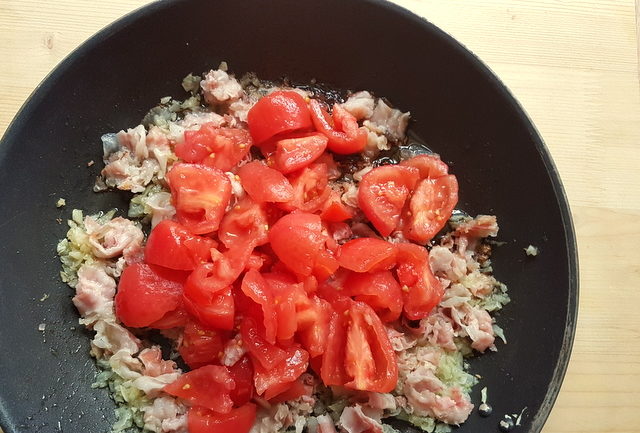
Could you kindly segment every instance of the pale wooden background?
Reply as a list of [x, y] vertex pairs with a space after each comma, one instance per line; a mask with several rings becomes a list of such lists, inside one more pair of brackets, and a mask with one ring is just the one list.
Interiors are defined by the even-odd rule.
[[[581, 280], [579, 323], [572, 359], [560, 396], [545, 428], [544, 433], [579, 432], [640, 432], [640, 252], [640, 105], [636, 8], [632, 0], [396, 0], [446, 30], [482, 58], [501, 77], [527, 110], [550, 148], [566, 188], [574, 216], [579, 245]], [[64, 0], [46, 1], [24, 0], [0, 0], [0, 133], [4, 131], [11, 119], [32, 90], [63, 57], [100, 28], [146, 2], [142, 0]]]

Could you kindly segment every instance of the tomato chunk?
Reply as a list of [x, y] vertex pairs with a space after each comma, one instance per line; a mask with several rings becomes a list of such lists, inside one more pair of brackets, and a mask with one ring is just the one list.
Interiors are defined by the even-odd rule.
[[338, 259], [338, 263], [343, 267], [358, 272], [366, 272], [391, 269], [395, 265], [396, 259], [396, 249], [395, 245], [383, 240], [374, 238], [357, 238], [347, 242], [339, 248]]
[[115, 298], [115, 305], [117, 317], [128, 327], [145, 327], [161, 319], [165, 314], [178, 308], [182, 303], [182, 297], [185, 273], [143, 263], [139, 263], [127, 266], [121, 276]]
[[401, 161], [399, 165], [413, 167], [419, 170], [421, 179], [434, 179], [448, 174], [448, 166], [436, 155], [423, 155], [419, 155], [412, 158]]
[[210, 251], [215, 246], [215, 242], [209, 238], [195, 235], [178, 223], [170, 220], [163, 220], [154, 227], [149, 236], [145, 248], [145, 261], [148, 263], [163, 266], [171, 269], [182, 270], [192, 270], [201, 263], [209, 261], [211, 256]]
[[288, 389], [291, 385], [300, 375], [306, 371], [308, 366], [309, 355], [304, 349], [293, 347], [289, 347], [286, 352], [286, 358], [275, 365], [273, 368], [267, 369], [257, 362], [254, 368], [254, 381], [257, 394], [268, 400]]
[[286, 174], [304, 168], [320, 157], [327, 146], [328, 138], [322, 134], [318, 133], [308, 133], [306, 134], [287, 138], [277, 141], [275, 153], [273, 156], [275, 167], [281, 172]]
[[319, 216], [301, 212], [285, 215], [275, 223], [269, 233], [271, 247], [279, 259], [290, 269], [294, 272], [306, 276], [311, 275], [319, 255], [324, 247], [325, 237], [322, 233], [323, 228]]
[[265, 330], [265, 338], [268, 343], [275, 345], [277, 328], [277, 319], [273, 293], [266, 281], [258, 271], [252, 269], [247, 271], [242, 281], [241, 289], [244, 294], [261, 307], [263, 318], [263, 322]]
[[227, 368], [222, 366], [207, 365], [181, 375], [173, 382], [164, 387], [163, 391], [186, 401], [193, 405], [201, 406], [218, 413], [225, 414], [231, 411], [233, 403], [230, 396], [230, 392], [235, 388], [235, 384]]
[[289, 388], [273, 397], [268, 401], [273, 404], [288, 401], [295, 400], [304, 395], [311, 396], [313, 392], [313, 386], [306, 384], [304, 380], [304, 376], [298, 377], [298, 379], [291, 383]]
[[456, 205], [458, 200], [458, 184], [455, 176], [451, 175], [447, 175], [433, 179], [423, 179], [417, 186], [410, 201], [409, 208], [411, 212], [408, 222], [408, 226], [405, 226], [404, 233], [407, 238], [423, 244], [431, 240], [444, 226], [451, 216], [452, 212]]
[[294, 191], [294, 196], [292, 200], [286, 203], [280, 204], [281, 208], [290, 211], [297, 209], [306, 212], [314, 213], [323, 209], [332, 191], [328, 184], [327, 166], [324, 164], [315, 164], [315, 163], [291, 175], [290, 178]]
[[249, 130], [254, 142], [260, 144], [277, 135], [283, 133], [304, 130], [310, 130], [313, 125], [307, 103], [303, 97], [298, 92], [285, 90], [286, 91], [276, 91], [259, 99], [249, 111], [247, 119]]
[[249, 132], [243, 129], [235, 128], [217, 127], [212, 123], [206, 123], [198, 131], [186, 131], [184, 134], [184, 140], [176, 144], [175, 149], [176, 155], [182, 160], [189, 163], [199, 163], [225, 171], [229, 171], [249, 153], [252, 142]]
[[228, 248], [241, 247], [250, 248], [264, 244], [268, 241], [267, 233], [269, 222], [266, 208], [264, 204], [256, 203], [249, 197], [244, 197], [229, 211], [225, 215], [222, 220], [218, 233], [218, 239]]
[[193, 407], [189, 409], [187, 420], [189, 433], [247, 433], [251, 430], [256, 418], [256, 406], [251, 403], [247, 403], [239, 408], [232, 409], [228, 414], [219, 414], [202, 407]]
[[375, 168], [363, 176], [358, 188], [358, 200], [360, 207], [365, 215], [373, 224], [382, 236], [387, 236], [396, 228], [406, 201], [419, 179], [419, 172], [417, 168], [392, 165], [386, 165]]
[[402, 312], [403, 304], [402, 300], [403, 298], [400, 286], [391, 272], [387, 270], [364, 273], [351, 273], [345, 283], [345, 293], [359, 301], [363, 302], [372, 307], [383, 322], [390, 322], [398, 319]]
[[259, 161], [253, 161], [239, 168], [238, 173], [243, 187], [252, 199], [256, 202], [286, 202], [293, 199], [293, 188], [287, 178], [279, 171], [269, 167]]
[[312, 99], [310, 103], [311, 112], [313, 123], [316, 129], [325, 135], [328, 139], [327, 147], [332, 151], [339, 154], [351, 154], [361, 152], [364, 148], [367, 142], [368, 135], [366, 129], [359, 127], [356, 118], [344, 109], [341, 105], [337, 104], [333, 105], [333, 112], [331, 117], [322, 106], [318, 100]]
[[167, 175], [178, 221], [195, 234], [204, 234], [213, 232], [217, 230], [231, 196], [231, 187], [230, 180], [221, 170], [200, 165], [179, 163], [174, 165]]
[[219, 355], [228, 339], [228, 333], [223, 331], [209, 329], [194, 321], [189, 321], [184, 328], [182, 340], [179, 348], [179, 352], [182, 358], [190, 368], [195, 369], [208, 364], [219, 364]]
[[398, 245], [398, 264], [396, 270], [399, 282], [403, 285], [402, 292], [405, 316], [412, 320], [418, 320], [427, 316], [430, 312], [440, 301], [444, 293], [444, 289], [439, 281], [432, 273], [429, 263], [428, 251], [423, 247], [414, 244], [404, 243]]
[[260, 329], [254, 318], [250, 317], [244, 317], [241, 323], [240, 328], [243, 343], [254, 361], [254, 368], [260, 365], [268, 370], [273, 368], [282, 361], [287, 358], [287, 352], [275, 345], [268, 343], [260, 333]]
[[185, 295], [183, 299], [186, 310], [202, 323], [214, 329], [229, 330], [233, 329], [234, 321], [234, 300], [231, 291], [231, 287], [221, 290], [208, 296], [206, 300], [193, 300]]
[[356, 211], [352, 207], [347, 205], [342, 201], [340, 193], [331, 189], [329, 198], [328, 198], [320, 215], [323, 221], [332, 222], [340, 222], [352, 219]]
[[251, 361], [248, 356], [245, 356], [233, 365], [234, 366], [229, 367], [229, 372], [235, 383], [235, 388], [231, 391], [230, 396], [235, 406], [242, 406], [250, 401], [254, 394], [253, 371], [253, 367]]

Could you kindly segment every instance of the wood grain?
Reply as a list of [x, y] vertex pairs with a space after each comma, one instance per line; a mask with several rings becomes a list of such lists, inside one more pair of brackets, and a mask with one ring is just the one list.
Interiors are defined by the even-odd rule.
[[[565, 185], [574, 216], [579, 245], [581, 290], [578, 329], [571, 363], [558, 400], [544, 429], [545, 433], [615, 433], [638, 432], [640, 428], [640, 317], [636, 310], [640, 302], [640, 174], [640, 101], [638, 63], [637, 6], [633, 0], [447, 0], [397, 0], [400, 4], [423, 16], [455, 37], [486, 62], [507, 85], [526, 109], [548, 144]], [[0, 107], [0, 133], [4, 130], [28, 95], [62, 58], [100, 28], [146, 2], [142, 0], [113, 0], [106, 2], [79, 0], [36, 1], [32, 0], [0, 0], [0, 93], [3, 103]]]

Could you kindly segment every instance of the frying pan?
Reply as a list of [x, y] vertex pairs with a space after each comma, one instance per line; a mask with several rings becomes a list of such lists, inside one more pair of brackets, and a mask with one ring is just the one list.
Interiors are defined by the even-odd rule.
[[[6, 432], [108, 432], [115, 408], [105, 391], [89, 388], [97, 369], [89, 355], [89, 333], [77, 325], [78, 316], [70, 300], [73, 291], [59, 281], [55, 245], [67, 229], [55, 219], [67, 219], [73, 207], [93, 212], [113, 208], [126, 209], [127, 195], [116, 193], [93, 194], [90, 190], [101, 163], [88, 167], [87, 162], [100, 159], [100, 135], [136, 124], [163, 95], [181, 95], [180, 81], [188, 72], [201, 73], [225, 59], [236, 73], [254, 71], [262, 78], [275, 79], [285, 76], [303, 83], [315, 78], [341, 89], [368, 89], [412, 113], [412, 130], [447, 162], [460, 181], [460, 207], [471, 214], [497, 214], [500, 224], [499, 240], [507, 243], [495, 250], [493, 260], [496, 277], [509, 285], [512, 301], [496, 318], [505, 330], [509, 344], [499, 344], [499, 351], [471, 360], [471, 371], [482, 377], [471, 396], [477, 404], [481, 388], [486, 386], [494, 414], [482, 419], [475, 411], [458, 432], [495, 432], [502, 414], [518, 413], [526, 407], [519, 432], [540, 432], [556, 397], [569, 359], [577, 315], [577, 262], [575, 241], [569, 209], [556, 169], [539, 134], [511, 94], [481, 61], [437, 27], [390, 3], [373, 0], [242, 0], [186, 0], [158, 2], [132, 13], [97, 34], [68, 57], [33, 93], [5, 134], [0, 147], [0, 262], [2, 266], [0, 285], [0, 424]], [[522, 251], [530, 244], [538, 246], [541, 254], [532, 259]], [[67, 206], [59, 210], [54, 206], [59, 197], [67, 198]]]

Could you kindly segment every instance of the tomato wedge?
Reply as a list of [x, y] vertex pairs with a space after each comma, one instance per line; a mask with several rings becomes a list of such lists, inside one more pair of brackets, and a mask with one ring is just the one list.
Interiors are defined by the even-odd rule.
[[323, 250], [326, 236], [322, 234], [323, 227], [319, 216], [307, 213], [300, 212], [286, 215], [276, 222], [269, 232], [270, 245], [277, 257], [293, 272], [306, 276], [311, 275], [321, 252]]
[[254, 367], [254, 383], [257, 394], [268, 400], [287, 390], [291, 385], [300, 375], [306, 371], [308, 366], [309, 354], [303, 349], [295, 347], [291, 347], [286, 350], [286, 358], [278, 363], [273, 367], [268, 369], [264, 367], [258, 362]]
[[391, 272], [387, 270], [382, 271], [362, 273], [351, 273], [345, 283], [345, 293], [349, 296], [355, 297], [356, 300], [363, 302], [372, 307], [383, 322], [391, 322], [399, 318], [403, 307], [403, 298], [401, 288]]
[[357, 238], [347, 242], [340, 247], [337, 258], [340, 265], [344, 268], [357, 272], [365, 272], [391, 269], [395, 265], [397, 249], [395, 245], [383, 240], [374, 238]]
[[273, 156], [275, 167], [281, 172], [286, 174], [304, 168], [320, 157], [327, 146], [328, 139], [325, 135], [318, 133], [309, 133], [287, 138], [277, 141], [275, 153]]
[[229, 171], [249, 153], [252, 142], [250, 134], [244, 129], [235, 128], [217, 127], [212, 123], [206, 123], [198, 131], [186, 131], [184, 134], [184, 140], [176, 144], [174, 149], [177, 156], [182, 160], [189, 163], [201, 163], [208, 166], [217, 168], [223, 171]]
[[332, 189], [328, 186], [327, 167], [325, 164], [315, 164], [315, 163], [291, 175], [290, 180], [294, 190], [294, 196], [292, 200], [286, 203], [281, 203], [280, 207], [285, 210], [290, 211], [297, 209], [305, 212], [314, 213], [323, 209], [327, 200], [329, 199]]
[[399, 281], [403, 286], [402, 291], [404, 310], [404, 315], [411, 320], [418, 320], [427, 316], [431, 311], [440, 301], [444, 293], [444, 289], [439, 281], [433, 274], [430, 267], [428, 251], [423, 247], [413, 244], [407, 243], [397, 244], [398, 250], [398, 263], [396, 271]]
[[404, 166], [413, 167], [419, 170], [421, 179], [434, 179], [448, 174], [448, 166], [436, 155], [419, 155], [412, 158], [401, 161], [399, 165]]
[[244, 317], [240, 326], [240, 330], [243, 342], [253, 361], [254, 369], [259, 365], [268, 370], [273, 368], [282, 361], [287, 358], [287, 352], [275, 345], [268, 343], [260, 333], [260, 329], [255, 319], [251, 317]]
[[131, 327], [146, 327], [161, 319], [166, 314], [178, 308], [182, 303], [183, 287], [186, 273], [143, 263], [137, 263], [126, 267], [121, 275], [115, 300], [116, 315], [124, 325]]
[[293, 188], [287, 178], [279, 171], [269, 167], [259, 161], [253, 161], [239, 168], [238, 173], [243, 187], [252, 199], [256, 202], [287, 202], [293, 199]]
[[281, 133], [312, 129], [313, 125], [307, 103], [302, 95], [294, 91], [283, 90], [285, 91], [276, 91], [259, 99], [249, 111], [247, 118], [250, 133], [255, 143], [260, 144]]
[[247, 433], [251, 430], [256, 418], [256, 406], [251, 403], [247, 403], [239, 408], [232, 409], [228, 414], [221, 415], [202, 407], [193, 407], [189, 409], [187, 419], [188, 429], [189, 433]]
[[406, 201], [419, 179], [419, 169], [395, 165], [385, 165], [373, 169], [364, 176], [359, 184], [358, 195], [359, 205], [365, 215], [373, 224], [382, 236], [388, 236], [397, 226]]
[[234, 300], [231, 292], [231, 288], [227, 288], [210, 295], [206, 301], [194, 301], [185, 295], [183, 299], [186, 310], [200, 322], [214, 329], [229, 330], [233, 329], [234, 323]]
[[328, 139], [327, 147], [332, 151], [339, 154], [351, 154], [361, 152], [366, 145], [368, 136], [366, 129], [359, 127], [356, 118], [349, 113], [340, 104], [334, 104], [331, 117], [318, 101], [313, 98], [310, 102], [311, 113], [314, 126], [317, 130], [325, 135]]
[[411, 213], [403, 232], [407, 238], [423, 244], [429, 241], [442, 229], [449, 219], [458, 201], [458, 186], [456, 178], [453, 174], [432, 179], [423, 179], [416, 187], [409, 204], [409, 208]]
[[205, 365], [219, 363], [219, 355], [228, 339], [228, 333], [223, 331], [209, 329], [194, 321], [189, 321], [185, 326], [179, 350], [180, 355], [187, 365], [192, 369], [196, 369]]
[[213, 232], [217, 230], [231, 196], [231, 184], [227, 176], [221, 170], [201, 165], [180, 163], [174, 165], [167, 175], [178, 221], [195, 234], [204, 234]]
[[265, 340], [271, 344], [275, 344], [276, 340], [277, 325], [278, 325], [275, 306], [273, 293], [270, 287], [260, 273], [253, 268], [246, 272], [242, 281], [241, 289], [244, 294], [261, 307], [265, 332]]
[[347, 205], [342, 201], [340, 193], [338, 191], [331, 189], [329, 198], [328, 198], [320, 215], [323, 221], [332, 222], [342, 222], [351, 219], [355, 214], [355, 209]]
[[328, 301], [312, 295], [305, 304], [298, 301], [296, 306], [297, 338], [300, 343], [309, 353], [310, 357], [314, 358], [323, 354], [326, 348], [329, 331], [329, 324], [333, 311]]
[[235, 384], [227, 368], [222, 366], [207, 365], [181, 375], [173, 382], [164, 387], [163, 391], [169, 394], [180, 398], [190, 403], [190, 404], [204, 407], [218, 413], [225, 414], [231, 411], [233, 403], [230, 396], [230, 392], [235, 388]]
[[215, 242], [210, 238], [195, 235], [178, 223], [170, 220], [163, 220], [154, 227], [149, 236], [146, 244], [144, 256], [147, 263], [158, 265], [177, 270], [192, 270], [201, 263], [209, 261], [211, 257], [210, 249], [215, 247]]
[[220, 224], [218, 235], [219, 240], [228, 248], [250, 248], [264, 244], [268, 241], [267, 232], [269, 223], [266, 206], [267, 205], [254, 202], [250, 197], [244, 197], [229, 211], [224, 216]]

